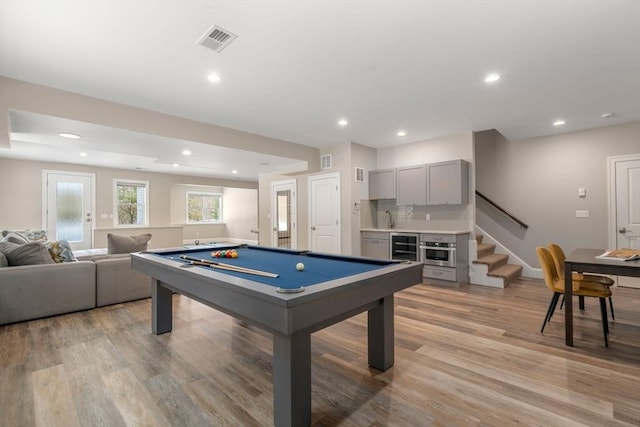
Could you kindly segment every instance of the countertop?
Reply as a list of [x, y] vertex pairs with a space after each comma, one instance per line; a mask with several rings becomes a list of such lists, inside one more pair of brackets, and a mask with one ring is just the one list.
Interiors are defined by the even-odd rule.
[[393, 229], [385, 228], [361, 228], [360, 231], [363, 232], [377, 232], [400, 233], [406, 233], [443, 234], [454, 235], [469, 234], [469, 231], [457, 230], [429, 230], [401, 229], [391, 228]]

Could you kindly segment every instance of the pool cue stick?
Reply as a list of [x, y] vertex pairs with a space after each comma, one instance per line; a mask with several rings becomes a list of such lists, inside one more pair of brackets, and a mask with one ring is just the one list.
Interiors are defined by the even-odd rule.
[[249, 274], [273, 278], [277, 278], [280, 276], [277, 274], [259, 270], [252, 269], [244, 267], [201, 259], [198, 259], [182, 255], [181, 258], [189, 261], [195, 265], [199, 265], [208, 266], [213, 268], [217, 268]]
[[194, 265], [198, 265], [225, 270], [255, 275], [272, 278], [277, 278], [280, 276], [278, 274], [257, 270], [240, 267], [222, 263], [203, 262], [197, 261], [189, 261]]

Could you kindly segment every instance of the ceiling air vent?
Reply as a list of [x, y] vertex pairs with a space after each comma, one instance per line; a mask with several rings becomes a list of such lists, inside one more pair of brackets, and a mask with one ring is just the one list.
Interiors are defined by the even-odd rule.
[[233, 41], [237, 36], [217, 26], [214, 26], [206, 32], [198, 41], [197, 44], [199, 44], [213, 50], [218, 53], [219, 53]]

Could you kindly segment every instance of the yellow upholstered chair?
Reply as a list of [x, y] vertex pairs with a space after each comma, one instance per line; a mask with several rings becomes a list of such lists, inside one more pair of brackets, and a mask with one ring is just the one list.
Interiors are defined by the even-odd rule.
[[[564, 294], [564, 280], [558, 274], [552, 257], [548, 249], [543, 247], [537, 247], [536, 250], [539, 262], [542, 269], [545, 283], [553, 293], [541, 330], [542, 334], [547, 323], [549, 322], [557, 304], [559, 297]], [[587, 297], [594, 297], [599, 298], [603, 331], [605, 344], [608, 348], [608, 327], [606, 301], [611, 295], [610, 289], [606, 286], [595, 282], [581, 281], [573, 281], [572, 286], [573, 295]]]
[[[609, 287], [615, 284], [614, 280], [606, 276], [579, 273], [577, 272], [573, 272], [572, 277], [574, 281], [586, 281], [588, 287], [590, 283], [598, 283], [604, 286]], [[566, 257], [564, 252], [560, 246], [554, 243], [549, 243], [548, 248], [554, 261], [558, 275], [563, 280], [564, 278], [564, 264]], [[608, 297], [612, 319], [615, 320], [615, 315], [612, 302], [612, 297]], [[583, 303], [579, 308], [584, 309]]]

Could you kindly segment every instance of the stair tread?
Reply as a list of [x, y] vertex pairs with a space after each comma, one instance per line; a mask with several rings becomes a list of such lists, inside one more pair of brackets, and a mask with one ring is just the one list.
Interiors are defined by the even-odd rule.
[[485, 244], [481, 243], [477, 245], [477, 258], [481, 258], [492, 254], [495, 252], [496, 245], [494, 244]]
[[477, 260], [473, 261], [477, 263], [488, 264], [493, 264], [498, 263], [509, 258], [509, 256], [505, 254], [493, 253], [494, 254], [487, 255], [477, 259]]
[[494, 244], [484, 243], [481, 243], [477, 244], [477, 246], [478, 251], [479, 251], [491, 248], [491, 249], [495, 249], [496, 247], [496, 245]]
[[493, 276], [499, 277], [503, 277], [506, 275], [510, 275], [516, 272], [521, 272], [523, 268], [521, 265], [511, 264], [506, 264], [488, 272], [488, 275]]
[[502, 278], [505, 286], [514, 280], [520, 277], [523, 267], [520, 265], [510, 264], [506, 264], [488, 272], [487, 275], [490, 276]]

